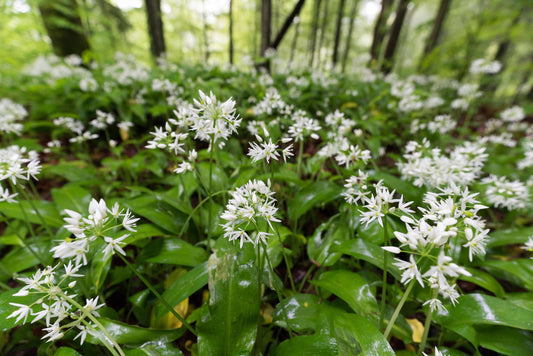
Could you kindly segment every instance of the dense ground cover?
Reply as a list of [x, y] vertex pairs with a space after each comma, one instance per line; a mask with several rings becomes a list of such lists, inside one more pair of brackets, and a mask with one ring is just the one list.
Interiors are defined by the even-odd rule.
[[182, 67], [161, 60], [158, 68], [149, 68], [120, 53], [114, 62], [83, 64], [80, 58], [40, 58], [16, 75], [3, 74], [0, 107], [1, 146], [0, 151], [0, 288], [0, 349], [6, 354], [74, 355], [79, 354], [149, 355], [160, 354], [238, 355], [242, 354], [405, 355], [420, 353], [451, 355], [486, 354], [528, 355], [533, 345], [533, 234], [530, 193], [532, 188], [533, 134], [527, 106], [490, 107], [478, 84], [496, 64], [476, 61], [468, 84], [431, 76], [383, 77], [361, 66], [354, 77], [317, 73], [262, 74], [253, 69]]

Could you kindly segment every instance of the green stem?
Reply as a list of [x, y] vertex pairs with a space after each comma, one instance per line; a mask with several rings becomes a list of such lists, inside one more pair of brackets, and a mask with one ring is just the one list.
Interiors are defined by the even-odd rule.
[[182, 324], [194, 335], [197, 336], [197, 333], [185, 319], [175, 311], [175, 310], [162, 296], [152, 285], [149, 281], [144, 278], [127, 260], [123, 255], [119, 254], [118, 255], [124, 262], [134, 273], [156, 297]]
[[282, 250], [282, 254], [287, 270], [287, 275], [288, 275], [292, 291], [296, 293], [296, 289], [288, 259], [284, 249], [280, 234], [278, 229], [277, 226], [274, 226], [274, 231], [275, 231], [279, 241]]
[[[274, 277], [275, 272], [274, 271], [273, 266], [269, 257], [266, 244], [263, 241], [262, 244], [261, 242], [263, 249], [270, 271]], [[289, 337], [292, 338], [292, 329], [289, 324], [288, 317], [286, 313], [285, 308], [282, 308], [282, 312], [285, 319], [285, 321], [289, 330]], [[282, 301], [282, 297], [281, 293], [274, 285], [272, 282], [272, 286], [276, 293], [280, 304], [281, 306]]]
[[[383, 271], [382, 285], [381, 302], [380, 313], [379, 324], [379, 328], [380, 332], [383, 328], [383, 325], [386, 306], [387, 290], [388, 283], [387, 282], [387, 273], [389, 254], [387, 251], [384, 251], [384, 258], [383, 262], [384, 266]], [[384, 241], [384, 245], [387, 246], [389, 245], [388, 230], [388, 226], [387, 217], [385, 214], [383, 225]]]
[[212, 210], [212, 180], [213, 160], [214, 146], [215, 142], [213, 137], [212, 141], [210, 153], [209, 178], [208, 185], [208, 196], [210, 203], [208, 207], [208, 241], [207, 252], [211, 251], [212, 246], [211, 245], [211, 238]]
[[418, 355], [422, 356], [426, 344], [429, 331], [430, 328], [433, 315], [434, 311], [430, 308], [429, 313], [426, 318], [424, 326], [424, 329], [420, 345], [419, 346]]
[[302, 161], [303, 157], [304, 149], [303, 141], [300, 141], [299, 144], [299, 152], [297, 162], [297, 174], [301, 179], [301, 171]]
[[409, 284], [401, 299], [392, 316], [388, 323], [387, 327], [384, 333], [384, 338], [388, 339], [390, 333], [401, 310], [416, 282], [418, 282], [414, 278]]
[[[197, 205], [189, 215], [186, 220], [178, 236], [182, 236], [189, 222], [192, 218], [194, 214], [203, 204], [209, 200], [209, 197], [206, 197], [197, 204]], [[223, 190], [215, 193], [211, 195], [212, 197], [217, 195], [226, 193], [228, 192], [227, 190]]]
[[110, 351], [114, 355], [118, 355], [125, 356], [125, 355], [119, 344], [115, 340], [107, 330], [100, 322], [96, 317], [86, 310], [86, 309], [73, 299], [61, 292], [58, 292], [59, 297], [60, 296], [76, 307], [78, 309], [96, 325], [100, 329], [113, 345], [114, 347], [109, 347], [105, 341], [104, 344]]
[[[37, 215], [41, 221], [50, 237], [53, 237], [54, 235], [52, 232], [50, 227], [34, 204], [33, 200], [29, 198], [25, 192], [21, 189], [26, 198], [30, 203], [30, 204], [35, 211]], [[29, 184], [33, 192], [39, 200], [40, 197], [32, 181], [30, 179]]]
[[301, 292], [308, 278], [314, 270], [316, 267], [316, 265], [314, 264], [312, 264], [305, 274], [301, 283], [298, 289], [298, 292]]

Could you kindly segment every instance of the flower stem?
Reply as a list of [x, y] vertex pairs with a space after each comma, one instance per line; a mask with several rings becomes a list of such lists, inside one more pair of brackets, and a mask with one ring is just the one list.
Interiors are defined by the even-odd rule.
[[127, 260], [123, 255], [119, 254], [118, 255], [124, 262], [145, 285], [156, 297], [181, 323], [194, 335], [197, 336], [196, 332], [186, 320], [180, 315], [175, 310], [162, 296], [152, 285], [149, 281], [144, 278]]
[[384, 338], [388, 339], [390, 333], [401, 310], [403, 306], [414, 286], [416, 282], [416, 279], [413, 279], [409, 284], [401, 299], [392, 316], [388, 323], [387, 327], [384, 333]]
[[429, 309], [429, 313], [426, 318], [424, 326], [424, 329], [420, 345], [419, 346], [418, 355], [422, 355], [424, 351], [426, 344], [429, 331], [430, 327], [431, 327], [431, 323], [434, 312], [430, 307]]
[[301, 171], [302, 161], [303, 157], [304, 149], [303, 141], [300, 141], [299, 144], [299, 153], [297, 161], [297, 174], [301, 179]]
[[[383, 325], [386, 305], [387, 291], [387, 285], [388, 287], [387, 279], [387, 275], [388, 261], [389, 255], [387, 251], [384, 251], [383, 270], [382, 288], [381, 299], [380, 315], [379, 322], [379, 330], [383, 330]], [[388, 228], [387, 216], [386, 215], [383, 223], [384, 245], [387, 246], [389, 245]]]
[[118, 355], [125, 356], [125, 355], [119, 344], [115, 340], [107, 330], [100, 322], [96, 317], [86, 310], [86, 309], [73, 299], [61, 292], [57, 293], [59, 295], [73, 305], [78, 309], [96, 325], [97, 325], [99, 329], [103, 332], [107, 339], [111, 342], [114, 347], [109, 347], [105, 341], [104, 344], [110, 351], [114, 355]]

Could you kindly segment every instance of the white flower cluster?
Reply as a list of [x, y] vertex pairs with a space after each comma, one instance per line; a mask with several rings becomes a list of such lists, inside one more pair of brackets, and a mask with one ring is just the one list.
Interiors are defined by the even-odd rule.
[[21, 134], [23, 129], [23, 125], [17, 121], [23, 120], [28, 114], [26, 110], [22, 105], [18, 104], [7, 98], [2, 98], [0, 101], [0, 133], [8, 134], [13, 133], [17, 135]]
[[[282, 149], [278, 149], [278, 143], [273, 143], [270, 137], [266, 143], [258, 134], [256, 137], [259, 143], [253, 142], [250, 143], [250, 148], [248, 154], [252, 160], [252, 164], [265, 158], [268, 164], [271, 159], [278, 161], [280, 156], [279, 150], [285, 163], [288, 157], [289, 158], [293, 156], [293, 145], [291, 144], [286, 147]], [[287, 143], [292, 140], [289, 138], [281, 139], [281, 144]]]
[[525, 118], [525, 114], [524, 109], [518, 106], [513, 106], [513, 107], [506, 109], [500, 113], [500, 116], [504, 122], [518, 122], [524, 119]]
[[344, 113], [337, 110], [333, 113], [329, 113], [325, 118], [325, 122], [329, 129], [328, 134], [328, 139], [339, 139], [339, 134], [343, 136], [349, 135], [354, 130], [352, 129], [356, 126], [356, 122], [354, 120], [346, 118]]
[[[266, 239], [273, 234], [265, 232], [258, 231], [258, 222], [262, 220], [267, 222], [273, 232], [274, 230], [272, 223], [281, 221], [274, 216], [278, 210], [275, 205], [276, 199], [273, 197], [274, 193], [270, 187], [270, 180], [266, 184], [262, 181], [253, 180], [231, 192], [231, 198], [226, 206], [226, 210], [222, 213], [221, 219], [228, 221], [223, 225], [224, 235], [230, 241], [240, 239], [240, 247], [242, 247], [244, 242], [247, 241], [256, 244], [261, 242], [266, 243]], [[252, 227], [256, 232], [255, 236], [250, 236], [247, 231]]]
[[335, 159], [339, 165], [344, 166], [348, 169], [356, 163], [361, 161], [365, 164], [372, 158], [369, 150], [361, 149], [358, 145], [354, 145], [350, 144], [346, 141], [342, 141], [342, 143], [336, 155], [335, 154]]
[[458, 87], [457, 92], [460, 98], [453, 100], [451, 104], [452, 108], [462, 110], [467, 110], [469, 107], [471, 102], [482, 95], [482, 92], [479, 91], [479, 84], [472, 84], [466, 83], [468, 84], [463, 84]]
[[[26, 75], [45, 80], [49, 84], [53, 85], [58, 80], [66, 78], [74, 78], [80, 81], [80, 88], [85, 91], [90, 91], [90, 87], [94, 85], [94, 79], [90, 71], [80, 66], [83, 62], [80, 56], [75, 55], [71, 55], [65, 58], [64, 60], [52, 54], [47, 56], [40, 56], [32, 63], [26, 66], [23, 71]], [[83, 85], [87, 85], [86, 90], [84, 90]], [[85, 81], [88, 83], [82, 84], [81, 81]]]
[[282, 99], [277, 89], [273, 87], [269, 87], [266, 91], [265, 95], [262, 100], [255, 105], [253, 109], [254, 114], [259, 115], [263, 114], [272, 115], [273, 112], [281, 112], [288, 106]]
[[[99, 201], [92, 199], [88, 210], [89, 214], [85, 217], [79, 213], [68, 209], [64, 209], [67, 215], [64, 219], [67, 225], [63, 226], [74, 235], [75, 239], [69, 237], [50, 250], [54, 253], [54, 258], [69, 259], [74, 258], [74, 262], [76, 267], [87, 264], [87, 253], [89, 252], [91, 242], [97, 239], [102, 239], [107, 244], [103, 251], [104, 255], [113, 254], [117, 252], [125, 256], [125, 252], [122, 248], [124, 241], [129, 235], [129, 233], [124, 234], [122, 229], [135, 232], [136, 222], [140, 219], [134, 217], [129, 210], [123, 211], [116, 202], [111, 209], [107, 208], [106, 202], [102, 199]], [[120, 237], [114, 237], [120, 235]]]
[[427, 185], [431, 187], [445, 186], [453, 183], [457, 184], [468, 185], [476, 179], [480, 174], [485, 161], [488, 156], [485, 152], [485, 148], [478, 143], [466, 142], [462, 145], [457, 147], [450, 153], [449, 157], [443, 154], [439, 148], [429, 149], [430, 144], [425, 138], [421, 144], [411, 141], [406, 145], [406, 152], [403, 156], [406, 162], [398, 162], [397, 164], [403, 177], [412, 181], [415, 186], [419, 186]]
[[505, 208], [508, 210], [513, 210], [524, 209], [530, 205], [528, 188], [525, 184], [517, 180], [513, 181], [508, 180], [505, 176], [499, 176], [491, 175], [482, 179], [482, 183], [486, 185], [485, 197], [488, 203], [497, 208]]
[[531, 140], [529, 141], [528, 141], [523, 144], [525, 157], [519, 161], [517, 165], [520, 170], [533, 166], [533, 141]]
[[79, 332], [73, 339], [80, 339], [81, 345], [89, 334], [101, 339], [103, 338], [96, 326], [87, 314], [89, 313], [93, 316], [99, 317], [98, 309], [104, 306], [104, 303], [98, 304], [98, 297], [87, 299], [82, 311], [73, 304], [75, 294], [69, 295], [69, 290], [75, 286], [76, 280], [67, 282], [73, 278], [84, 276], [77, 273], [80, 266], [73, 266], [70, 261], [64, 268], [64, 273], [59, 273], [58, 268], [59, 264], [53, 267], [49, 266], [39, 270], [31, 277], [18, 278], [24, 285], [14, 296], [23, 296], [34, 294], [41, 296], [38, 300], [28, 305], [11, 302], [9, 304], [18, 308], [6, 318], [16, 318], [17, 323], [22, 320], [25, 324], [29, 316], [33, 317], [31, 324], [43, 319], [47, 326], [42, 330], [46, 332], [42, 339], [50, 342], [62, 338], [67, 331], [78, 328]]
[[22, 181], [29, 181], [30, 178], [37, 179], [36, 175], [40, 173], [41, 168], [37, 152], [30, 150], [29, 152], [26, 147], [21, 147], [14, 145], [6, 148], [0, 149], [0, 201], [15, 202], [14, 198], [18, 194], [10, 194], [8, 188], [2, 186], [2, 182], [9, 181], [14, 185], [18, 184]]
[[[525, 244], [520, 248], [528, 252], [533, 252], [533, 236], [531, 236]], [[529, 258], [533, 259], [533, 255]]]
[[501, 70], [502, 66], [500, 62], [498, 61], [491, 61], [481, 58], [473, 61], [469, 69], [469, 72], [473, 74], [481, 74], [479, 73], [488, 74], [495, 74], [499, 72]]
[[133, 84], [137, 82], [146, 82], [149, 77], [149, 69], [144, 65], [137, 61], [133, 55], [127, 55], [119, 52], [115, 54], [115, 64], [106, 66], [103, 70], [103, 74], [105, 78], [111, 78], [119, 84], [125, 86]]
[[107, 128], [107, 127], [115, 122], [115, 118], [114, 117], [111, 113], [107, 113], [99, 110], [96, 110], [96, 118], [90, 121], [90, 125], [94, 128], [96, 129], [103, 130]]
[[[423, 288], [424, 282], [433, 290], [432, 297], [426, 301], [431, 310], [443, 309], [442, 302], [436, 297], [439, 295], [450, 300], [454, 305], [459, 295], [454, 284], [450, 284], [449, 279], [454, 279], [461, 275], [470, 276], [469, 272], [451, 261], [454, 259], [446, 254], [446, 245], [461, 245], [469, 250], [470, 261], [474, 255], [482, 255], [486, 252], [484, 248], [489, 230], [485, 228], [485, 221], [478, 215], [478, 211], [487, 208], [474, 199], [477, 194], [470, 194], [468, 190], [452, 185], [448, 188], [442, 190], [438, 193], [428, 192], [423, 200], [427, 207], [419, 208], [423, 216], [419, 219], [405, 215], [400, 218], [405, 224], [406, 232], [395, 231], [394, 235], [400, 243], [400, 247], [390, 246], [383, 247], [386, 251], [394, 253], [409, 253], [408, 261], [396, 257], [394, 265], [402, 271], [401, 282], [407, 284], [415, 278]], [[429, 266], [421, 260], [431, 260]], [[426, 266], [422, 271], [419, 266]]]
[[345, 188], [348, 188], [340, 196], [344, 196], [348, 204], [355, 205], [370, 193], [370, 191], [367, 185], [368, 175], [360, 170], [358, 176], [352, 176], [346, 180]]
[[316, 132], [321, 129], [318, 120], [308, 117], [306, 113], [301, 110], [299, 110], [292, 114], [291, 120], [294, 122], [289, 126], [288, 131], [289, 136], [293, 137], [295, 142], [303, 141], [308, 136], [316, 140], [320, 138]]

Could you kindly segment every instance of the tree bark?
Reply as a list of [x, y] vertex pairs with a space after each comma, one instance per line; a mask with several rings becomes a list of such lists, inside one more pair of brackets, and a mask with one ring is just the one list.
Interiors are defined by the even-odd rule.
[[441, 32], [452, 1], [453, 0], [441, 0], [437, 14], [433, 24], [432, 30], [426, 42], [421, 60], [419, 64], [419, 69], [423, 69], [424, 65], [424, 60], [434, 49], [438, 44]]
[[311, 33], [309, 48], [309, 52], [310, 56], [309, 61], [309, 68], [312, 68], [313, 66], [314, 59], [315, 53], [318, 28], [319, 14], [321, 0], [315, 0], [314, 2], [314, 6], [312, 18]]
[[233, 32], [233, 12], [232, 14], [233, 6], [233, 1], [229, 0], [229, 62], [232, 66], [234, 62], [234, 57], [233, 59], [234, 53]]
[[342, 65], [342, 73], [344, 73], [346, 68], [349, 52], [351, 45], [353, 32], [353, 28], [356, 15], [359, 1], [357, 0], [352, 0], [353, 2], [350, 14], [350, 20], [347, 39], [346, 40], [346, 45], [344, 51]]
[[295, 20], [295, 31], [292, 44], [291, 47], [289, 63], [292, 67], [293, 59], [294, 61], [294, 56], [296, 49], [297, 42], [299, 31], [300, 22], [298, 17], [295, 17], [294, 22]]
[[322, 58], [321, 54], [323, 46], [323, 44], [328, 16], [328, 10], [330, 1], [325, 1], [324, 4], [324, 14], [323, 19], [321, 24], [321, 28], [319, 41], [318, 50], [318, 62], [317, 60], [318, 65], [320, 65]]
[[386, 23], [392, 9], [393, 0], [382, 0], [381, 5], [381, 9], [375, 24], [374, 29], [373, 35], [373, 39], [370, 51], [370, 58], [369, 67], [375, 67], [379, 60], [384, 39], [386, 32]]
[[344, 11], [345, 0], [340, 0], [338, 10], [337, 18], [335, 35], [333, 51], [332, 60], [332, 70], [334, 70], [338, 60], [338, 53], [340, 41], [342, 25], [342, 19]]
[[390, 30], [390, 35], [381, 65], [381, 71], [385, 74], [390, 73], [393, 67], [394, 62], [394, 58], [399, 38], [405, 18], [410, 0], [399, 0], [398, 6], [396, 12], [396, 16]]
[[165, 40], [164, 39], [163, 24], [161, 14], [161, 0], [145, 0], [146, 14], [147, 16], [148, 32], [150, 39], [150, 50], [152, 55], [154, 59], [158, 58], [166, 52]]
[[297, 4], [295, 6], [291, 12], [285, 20], [281, 28], [277, 34], [274, 40], [270, 46], [271, 48], [276, 49], [277, 49], [287, 32], [290, 26], [294, 21], [294, 20], [299, 14], [305, 2], [305, 0], [298, 0]]
[[78, 5], [76, 0], [42, 0], [39, 4], [39, 10], [46, 30], [51, 41], [53, 50], [56, 55], [63, 57], [73, 54], [82, 56], [83, 52], [90, 49], [89, 41], [83, 27], [81, 19], [78, 12]]
[[[264, 59], [266, 50], [270, 47], [271, 31], [272, 9], [272, 5], [271, 0], [261, 0], [261, 35], [260, 56]], [[263, 60], [265, 61], [259, 65], [264, 68], [270, 73], [270, 60]]]

